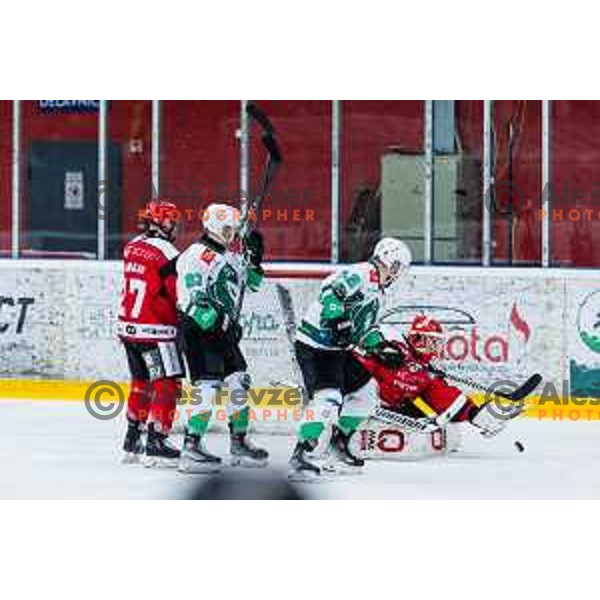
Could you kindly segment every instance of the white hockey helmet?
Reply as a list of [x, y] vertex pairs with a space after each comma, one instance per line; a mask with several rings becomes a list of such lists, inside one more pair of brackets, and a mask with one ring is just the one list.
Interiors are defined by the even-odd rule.
[[205, 209], [203, 217], [203, 225], [205, 230], [208, 234], [219, 242], [227, 245], [232, 241], [237, 230], [240, 224], [240, 210], [227, 204], [213, 203]]
[[381, 284], [385, 287], [387, 287], [404, 274], [410, 266], [412, 261], [412, 254], [407, 244], [401, 240], [391, 237], [384, 237], [375, 246], [371, 259], [374, 262], [379, 266], [380, 270]]

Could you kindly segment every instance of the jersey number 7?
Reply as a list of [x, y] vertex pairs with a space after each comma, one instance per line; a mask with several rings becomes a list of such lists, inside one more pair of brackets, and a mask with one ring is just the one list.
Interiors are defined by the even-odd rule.
[[[128, 318], [137, 319], [141, 312], [146, 292], [146, 283], [143, 279], [127, 278], [123, 280], [123, 284], [121, 292], [119, 316], [126, 319]], [[131, 306], [130, 314], [127, 314], [127, 307]], [[134, 296], [133, 303], [128, 299], [132, 296]]]

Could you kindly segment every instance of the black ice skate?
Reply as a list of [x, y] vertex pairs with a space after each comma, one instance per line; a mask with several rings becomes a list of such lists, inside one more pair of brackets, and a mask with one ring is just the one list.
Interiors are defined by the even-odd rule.
[[144, 445], [142, 439], [143, 427], [143, 423], [128, 418], [128, 426], [123, 445], [123, 455], [122, 462], [125, 464], [134, 464], [139, 463], [141, 458], [144, 453]]
[[261, 448], [256, 447], [248, 438], [247, 433], [233, 433], [230, 425], [230, 444], [231, 466], [254, 467], [266, 467], [269, 455], [267, 451]]
[[288, 476], [291, 481], [309, 481], [319, 479], [321, 475], [321, 470], [319, 466], [307, 458], [306, 454], [313, 451], [317, 444], [317, 440], [306, 440], [302, 442], [298, 441], [294, 449], [290, 462], [291, 470]]
[[221, 468], [223, 460], [219, 457], [211, 454], [204, 448], [202, 439], [197, 435], [193, 434], [186, 430], [183, 447], [179, 461], [178, 470], [183, 473], [198, 474], [206, 474], [218, 472]]
[[150, 467], [177, 467], [180, 455], [180, 451], [169, 443], [167, 435], [156, 430], [152, 422], [148, 427], [146, 449], [145, 466]]
[[365, 464], [365, 460], [353, 454], [349, 447], [350, 436], [345, 434], [334, 424], [328, 452], [328, 458], [322, 469], [328, 472], [351, 473], [360, 473]]

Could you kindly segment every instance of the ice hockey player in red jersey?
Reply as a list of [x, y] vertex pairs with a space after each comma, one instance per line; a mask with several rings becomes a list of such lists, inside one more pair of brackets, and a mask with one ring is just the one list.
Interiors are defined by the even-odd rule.
[[500, 432], [506, 425], [506, 420], [500, 419], [492, 412], [487, 410], [487, 403], [478, 407], [461, 389], [448, 383], [441, 372], [429, 368], [432, 360], [440, 355], [443, 343], [443, 331], [439, 322], [432, 318], [424, 315], [416, 316], [404, 341], [387, 341], [385, 350], [375, 355], [356, 354], [357, 359], [374, 377], [378, 385], [379, 398], [383, 407], [415, 418], [424, 417], [423, 413], [413, 402], [419, 397], [433, 410], [435, 416], [431, 417], [437, 426], [442, 427], [451, 422], [467, 422], [478, 428], [483, 436], [490, 437]]
[[[173, 244], [176, 233], [176, 206], [170, 202], [153, 200], [148, 203], [140, 222], [142, 233], [125, 245], [123, 283], [120, 301], [118, 333], [126, 351], [131, 377], [131, 385], [127, 408], [128, 427], [123, 446], [126, 462], [137, 462], [145, 452], [145, 465], [176, 465], [180, 452], [169, 443], [168, 436], [172, 426], [175, 407], [181, 391], [182, 366], [175, 340], [177, 332], [176, 293], [176, 259], [179, 253]], [[148, 421], [146, 445], [143, 444], [143, 434]]]

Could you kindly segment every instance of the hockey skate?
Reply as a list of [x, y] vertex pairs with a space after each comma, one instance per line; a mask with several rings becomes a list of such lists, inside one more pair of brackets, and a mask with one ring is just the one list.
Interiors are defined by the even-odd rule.
[[338, 427], [334, 425], [331, 440], [326, 454], [326, 458], [322, 468], [325, 472], [333, 474], [361, 474], [365, 464], [365, 460], [354, 455], [351, 451], [349, 447], [350, 436], [345, 435]]
[[140, 462], [145, 449], [142, 439], [143, 427], [143, 423], [129, 419], [128, 420], [128, 426], [123, 445], [123, 455], [122, 460], [123, 464], [137, 464]]
[[144, 463], [145, 467], [168, 467], [172, 468], [177, 467], [180, 456], [180, 451], [169, 443], [168, 435], [155, 430], [155, 425], [151, 422], [148, 428], [146, 447], [146, 453]]
[[199, 474], [208, 474], [220, 471], [222, 467], [222, 460], [220, 457], [210, 454], [204, 447], [203, 441], [200, 436], [191, 433], [186, 431], [183, 447], [179, 461], [178, 469], [180, 473]]
[[238, 466], [252, 468], [256, 467], [261, 468], [267, 466], [269, 455], [267, 451], [261, 448], [256, 447], [248, 438], [247, 433], [233, 433], [230, 426], [230, 450], [231, 458], [230, 462], [231, 466]]
[[308, 458], [306, 455], [311, 453], [316, 447], [316, 440], [306, 440], [302, 442], [298, 441], [294, 449], [290, 462], [291, 469], [287, 477], [292, 481], [301, 482], [314, 481], [319, 480], [322, 476], [321, 468], [316, 463], [312, 457]]

